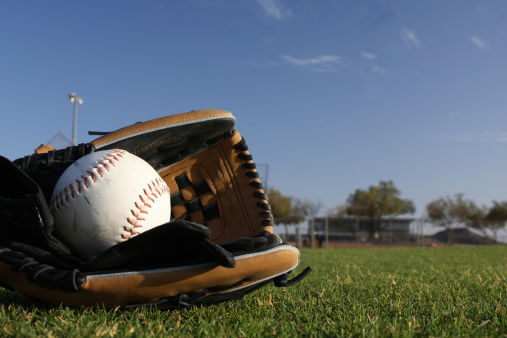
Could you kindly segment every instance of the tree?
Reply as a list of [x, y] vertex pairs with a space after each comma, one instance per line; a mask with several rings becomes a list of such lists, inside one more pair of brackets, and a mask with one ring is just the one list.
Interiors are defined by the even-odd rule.
[[347, 214], [347, 205], [345, 204], [341, 204], [332, 209], [330, 209], [327, 211], [327, 215], [328, 217], [337, 218], [344, 218], [349, 216], [351, 216]]
[[406, 199], [402, 199], [399, 197], [401, 193], [394, 185], [393, 181], [384, 182], [386, 181], [380, 181], [379, 185], [380, 195], [380, 199], [379, 203], [382, 214], [391, 218], [395, 217], [402, 214], [411, 214], [415, 213], [415, 206], [413, 201]]
[[493, 206], [489, 209], [486, 207], [478, 208], [471, 213], [471, 227], [481, 231], [484, 235], [489, 237], [487, 230], [491, 231], [493, 243], [497, 243], [497, 234], [500, 229], [504, 228], [507, 222], [507, 201], [501, 202], [493, 201]]
[[389, 181], [380, 181], [378, 186], [374, 185], [370, 186], [368, 190], [357, 189], [347, 200], [347, 214], [352, 215], [358, 218], [367, 218], [371, 221], [367, 223], [367, 229], [369, 236], [369, 240], [375, 239], [375, 234], [379, 234], [382, 226], [382, 220], [386, 218], [391, 219], [399, 215], [406, 214], [415, 212], [415, 204], [410, 200], [400, 198], [401, 193], [391, 180]]
[[275, 224], [283, 224], [285, 229], [285, 233], [286, 241], [288, 241], [288, 224], [296, 224], [301, 222], [305, 219], [306, 215], [306, 210], [297, 204], [298, 200], [292, 199], [294, 198], [288, 196], [284, 196], [281, 192], [273, 188], [270, 188], [268, 194], [268, 200], [270, 204]]
[[451, 246], [454, 242], [454, 229], [461, 225], [465, 226], [473, 224], [480, 216], [480, 209], [473, 201], [465, 199], [463, 194], [460, 193], [455, 195], [454, 199], [447, 196], [444, 198], [440, 198], [429, 203], [426, 207], [427, 218], [431, 222], [436, 225], [444, 228], [447, 234], [447, 241]]
[[[311, 241], [313, 242], [315, 233], [315, 227], [314, 218], [322, 207], [322, 201], [313, 201], [306, 199], [296, 199], [294, 206], [294, 215], [300, 217], [299, 223], [305, 219], [309, 218], [311, 222], [311, 231], [310, 229]], [[298, 234], [300, 229], [298, 224]], [[300, 245], [298, 236], [298, 246]]]
[[497, 232], [501, 229], [505, 227], [507, 220], [507, 201], [501, 202], [493, 201], [493, 206], [489, 209], [488, 213], [485, 218], [486, 227], [493, 233], [493, 240], [495, 244], [497, 241]]
[[306, 199], [295, 199], [294, 202], [294, 209], [297, 211], [294, 213], [305, 217], [314, 218], [322, 207], [322, 202], [320, 201], [312, 201], [308, 199], [304, 198]]

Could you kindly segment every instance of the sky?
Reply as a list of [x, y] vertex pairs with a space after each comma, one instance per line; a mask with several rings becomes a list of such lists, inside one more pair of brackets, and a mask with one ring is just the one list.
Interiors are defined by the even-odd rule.
[[[60, 133], [71, 139], [73, 108], [67, 94], [74, 92], [85, 100], [78, 108], [78, 143], [91, 141], [88, 131], [112, 131], [136, 122], [199, 109], [219, 109], [229, 111], [236, 117], [236, 128], [244, 136], [261, 172], [268, 165], [268, 185], [289, 196], [322, 203], [321, 215], [343, 203], [357, 189], [366, 189], [382, 180], [392, 180], [403, 198], [414, 200], [417, 217], [423, 216], [428, 202], [461, 193], [479, 205], [491, 206], [493, 200], [507, 201], [507, 1], [431, 0], [424, 1], [266, 0], [30, 1], [0, 1], [0, 154], [12, 160], [32, 153], [35, 148]], [[54, 141], [65, 147], [61, 136]]]

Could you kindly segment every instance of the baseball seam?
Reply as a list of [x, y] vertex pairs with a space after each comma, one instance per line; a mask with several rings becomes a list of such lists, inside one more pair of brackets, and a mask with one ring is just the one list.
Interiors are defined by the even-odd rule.
[[[104, 159], [91, 169], [86, 171], [88, 175], [81, 175], [79, 179], [74, 179], [75, 183], [71, 183], [53, 197], [50, 202], [52, 213], [56, 213], [69, 203], [85, 189], [89, 189], [97, 180], [109, 172], [122, 159], [127, 152], [119, 149], [113, 149], [111, 154], [106, 155]], [[134, 206], [131, 210], [132, 217], [126, 219], [127, 225], [122, 228], [127, 233], [120, 236], [126, 240], [138, 234], [140, 232], [135, 230], [141, 228], [149, 209], [156, 200], [164, 194], [169, 194], [169, 189], [163, 178], [156, 178], [150, 182], [139, 196], [140, 202], [134, 202]]]
[[169, 189], [167, 185], [161, 178], [157, 178], [149, 183], [147, 188], [143, 189], [143, 194], [139, 195], [141, 203], [135, 202], [134, 204], [137, 211], [131, 208], [131, 211], [133, 218], [127, 218], [127, 222], [132, 227], [125, 226], [124, 230], [128, 233], [121, 236], [124, 239], [128, 239], [138, 234], [139, 232], [134, 230], [141, 228], [142, 224], [138, 223], [145, 220], [145, 216], [148, 214], [148, 210], [157, 199], [164, 194], [169, 194]]

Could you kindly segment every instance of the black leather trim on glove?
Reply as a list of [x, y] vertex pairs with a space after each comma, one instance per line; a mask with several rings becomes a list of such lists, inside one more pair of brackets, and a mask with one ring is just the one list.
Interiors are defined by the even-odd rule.
[[20, 242], [30, 244], [40, 248], [48, 250], [60, 255], [69, 255], [70, 251], [64, 244], [52, 235], [54, 227], [54, 220], [50, 210], [39, 186], [30, 177], [15, 166], [11, 161], [4, 157], [0, 156], [0, 176], [7, 177], [0, 185], [0, 243], [8, 244], [14, 242]]
[[203, 225], [186, 221], [172, 221], [149, 230], [112, 247], [91, 261], [87, 263], [83, 270], [88, 271], [94, 271], [113, 270], [125, 268], [131, 269], [161, 266], [181, 266], [209, 262], [213, 262], [221, 266], [232, 268], [235, 264], [235, 259], [229, 251], [213, 243], [208, 241], [211, 234], [211, 230]]

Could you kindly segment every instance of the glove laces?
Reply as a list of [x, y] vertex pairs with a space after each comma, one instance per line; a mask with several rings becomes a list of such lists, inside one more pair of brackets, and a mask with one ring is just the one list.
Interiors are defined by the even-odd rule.
[[243, 168], [248, 169], [246, 173], [247, 177], [251, 178], [249, 185], [255, 189], [253, 196], [258, 199], [257, 205], [262, 211], [258, 214], [265, 219], [261, 222], [263, 226], [274, 226], [273, 217], [270, 206], [267, 202], [267, 196], [263, 189], [263, 185], [259, 180], [259, 175], [256, 170], [256, 166], [253, 160], [252, 155], [248, 153], [248, 147], [244, 138], [232, 147], [240, 152], [237, 157], [243, 161], [242, 166]]

